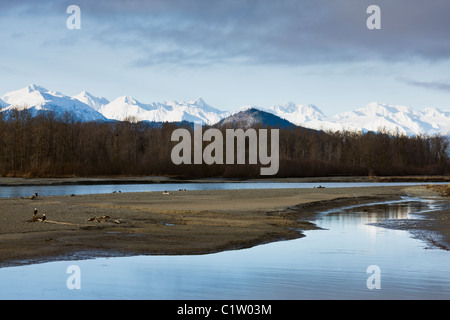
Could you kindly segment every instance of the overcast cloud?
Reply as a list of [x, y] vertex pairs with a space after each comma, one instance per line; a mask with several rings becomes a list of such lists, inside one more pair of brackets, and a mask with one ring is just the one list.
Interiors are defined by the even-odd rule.
[[[414, 60], [439, 61], [450, 57], [450, 41], [448, 35], [450, 28], [450, 2], [442, 0], [425, 1], [409, 0], [380, 0], [376, 1], [356, 0], [333, 1], [329, 0], [230, 0], [222, 1], [200, 0], [154, 0], [150, 1], [136, 0], [126, 1], [112, 0], [48, 1], [44, 3], [28, 0], [2, 2], [2, 15], [12, 10], [22, 10], [23, 14], [40, 14], [45, 13], [64, 14], [68, 5], [77, 2], [82, 11], [83, 28], [88, 28], [92, 39], [111, 46], [134, 46], [141, 57], [129, 62], [140, 67], [147, 65], [165, 64], [205, 65], [221, 63], [270, 64], [302, 65], [306, 64], [363, 61], [378, 59], [392, 61]], [[366, 10], [371, 3], [381, 6], [382, 30], [368, 30], [366, 26], [367, 15]]]
[[[450, 0], [169, 0], [50, 0], [46, 1], [26, 0], [0, 1], [0, 84], [1, 92], [12, 90], [34, 83], [74, 95], [85, 89], [114, 100], [118, 95], [131, 95], [145, 102], [203, 98], [212, 105], [226, 109], [246, 105], [267, 106], [291, 101], [303, 104], [316, 104], [330, 114], [362, 106], [373, 101], [422, 107], [429, 106], [448, 108], [450, 53]], [[67, 9], [71, 4], [81, 7], [81, 30], [66, 29]], [[370, 15], [366, 12], [369, 5], [378, 5], [381, 10], [381, 30], [369, 30], [365, 24]]]

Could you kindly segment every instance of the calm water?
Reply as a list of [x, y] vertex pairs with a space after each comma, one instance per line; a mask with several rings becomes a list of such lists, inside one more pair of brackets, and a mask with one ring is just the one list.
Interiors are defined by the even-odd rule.
[[[411, 237], [408, 232], [381, 228], [369, 224], [392, 218], [408, 219], [416, 217], [414, 213], [435, 210], [440, 204], [434, 200], [425, 201], [408, 197], [402, 200], [374, 205], [345, 208], [323, 213], [317, 223], [323, 230], [308, 231], [305, 238], [262, 245], [248, 249], [193, 256], [141, 256], [121, 258], [105, 258], [82, 261], [56, 262], [0, 269], [0, 298], [5, 299], [450, 299], [450, 252], [426, 248], [426, 244]], [[66, 282], [70, 275], [66, 273], [67, 267], [75, 264], [80, 268], [81, 289], [68, 290]], [[366, 269], [373, 264], [380, 268], [380, 289], [368, 289], [366, 283], [370, 275]]]
[[166, 191], [175, 191], [180, 189], [195, 190], [214, 190], [237, 189], [252, 189], [275, 188], [313, 188], [319, 185], [330, 188], [355, 187], [386, 186], [399, 185], [418, 185], [414, 182], [396, 183], [350, 183], [346, 182], [340, 183], [279, 183], [257, 182], [218, 182], [216, 183], [191, 183], [137, 184], [122, 184], [100, 185], [77, 185], [47, 186], [0, 186], [0, 198], [13, 197], [28, 197], [36, 192], [41, 196], [64, 195], [71, 195], [111, 193], [115, 191], [127, 192]]

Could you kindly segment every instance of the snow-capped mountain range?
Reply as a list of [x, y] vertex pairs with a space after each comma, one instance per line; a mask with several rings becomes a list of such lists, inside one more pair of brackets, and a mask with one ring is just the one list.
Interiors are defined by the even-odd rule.
[[65, 112], [71, 112], [78, 118], [84, 121], [91, 120], [96, 120], [106, 121], [107, 119], [90, 106], [74, 98], [69, 97], [55, 91], [51, 91], [36, 85], [30, 85], [25, 88], [10, 92], [7, 93], [0, 98], [0, 106], [2, 106], [2, 112], [15, 108], [22, 109], [29, 109], [33, 116], [39, 112], [50, 111], [62, 116]]
[[365, 106], [365, 107], [331, 116], [325, 116], [322, 111], [313, 105], [304, 106], [291, 103], [279, 106], [274, 106], [266, 110], [292, 122], [297, 125], [317, 130], [334, 131], [339, 131], [343, 130], [352, 131], [372, 131], [376, 132], [383, 131], [391, 133], [397, 133], [413, 136], [421, 134], [436, 135], [434, 134], [450, 135], [450, 111], [443, 111], [436, 108], [427, 108], [422, 111], [419, 111], [406, 106], [401, 106], [391, 105], [374, 102]]
[[340, 130], [363, 131], [377, 131], [382, 130], [409, 135], [428, 134], [450, 135], [450, 111], [443, 111], [436, 108], [428, 108], [420, 111], [404, 106], [389, 105], [373, 102], [362, 108], [330, 116], [326, 115], [314, 105], [304, 105], [289, 103], [282, 105], [276, 105], [269, 108], [260, 108], [256, 106], [245, 106], [234, 112], [228, 111], [222, 111], [211, 106], [201, 99], [185, 102], [154, 102], [149, 104], [140, 102], [130, 96], [123, 96], [111, 101], [101, 97], [97, 97], [85, 91], [75, 96], [71, 97], [55, 91], [51, 91], [36, 85], [30, 85], [24, 88], [7, 93], [0, 97], [0, 112], [5, 112], [13, 108], [30, 109], [33, 114], [44, 111], [51, 111], [61, 116], [66, 112], [71, 112], [82, 121], [97, 121], [120, 120], [168, 122], [185, 121], [193, 122], [198, 121], [211, 125], [237, 112], [251, 108], [269, 112], [296, 125], [318, 130], [335, 131]]
[[212, 124], [221, 120], [224, 112], [207, 105], [201, 98], [195, 101], [192, 101], [180, 103], [175, 101], [159, 103], [144, 104], [128, 96], [122, 96], [109, 103], [102, 106], [98, 111], [107, 118], [121, 121], [125, 119], [142, 121], [143, 120], [161, 122], [165, 122], [188, 121], [193, 122], [200, 121], [207, 124]]

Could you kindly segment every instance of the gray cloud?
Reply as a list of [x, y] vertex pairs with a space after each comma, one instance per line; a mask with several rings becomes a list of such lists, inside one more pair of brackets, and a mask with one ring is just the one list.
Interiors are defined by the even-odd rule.
[[[251, 64], [303, 65], [374, 60], [398, 61], [413, 60], [440, 61], [450, 59], [450, 42], [448, 37], [450, 2], [443, 0], [427, 2], [420, 0], [342, 0], [338, 1], [318, 0], [156, 0], [149, 1], [137, 0], [122, 1], [116, 0], [79, 0], [77, 4], [82, 8], [83, 31], [89, 30], [91, 39], [115, 48], [126, 46], [135, 48], [138, 56], [133, 58], [132, 65], [141, 66], [158, 64], [207, 65], [233, 62]], [[47, 1], [44, 9], [31, 0], [1, 2], [0, 11], [13, 13], [16, 5], [29, 13], [38, 10], [43, 14], [65, 14], [65, 8], [74, 1], [61, 0]], [[367, 7], [375, 3], [381, 7], [381, 30], [367, 30]]]
[[420, 81], [405, 79], [399, 79], [403, 82], [407, 84], [412, 86], [417, 87], [428, 89], [450, 92], [450, 83], [446, 82], [439, 82], [435, 81], [429, 82]]

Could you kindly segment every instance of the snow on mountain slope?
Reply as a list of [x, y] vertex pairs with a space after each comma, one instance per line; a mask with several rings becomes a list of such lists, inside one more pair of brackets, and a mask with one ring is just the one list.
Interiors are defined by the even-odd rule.
[[20, 109], [24, 109], [36, 106], [40, 107], [46, 104], [47, 101], [45, 96], [50, 96], [51, 92], [39, 86], [33, 84], [24, 88], [6, 93], [1, 99], [10, 105]]
[[22, 89], [6, 93], [4, 96], [0, 97], [0, 108], [2, 112], [14, 108], [26, 108], [32, 110], [33, 114], [42, 111], [52, 111], [59, 115], [63, 114], [67, 111], [72, 112], [83, 121], [106, 121], [110, 119], [122, 121], [126, 120], [168, 122], [189, 121], [212, 125], [227, 117], [252, 108], [271, 113], [296, 125], [318, 130], [333, 131], [347, 130], [364, 132], [384, 130], [393, 133], [397, 132], [402, 134], [411, 135], [425, 134], [432, 135], [436, 134], [450, 135], [450, 111], [444, 111], [434, 108], [429, 108], [419, 111], [406, 106], [397, 106], [373, 102], [362, 108], [331, 116], [327, 116], [314, 105], [301, 105], [290, 102], [283, 105], [275, 105], [268, 108], [260, 108], [256, 106], [245, 106], [233, 111], [221, 111], [209, 105], [201, 98], [195, 101], [181, 102], [174, 101], [166, 102], [154, 102], [150, 104], [142, 103], [128, 96], [120, 97], [110, 102], [106, 99], [94, 96], [85, 91], [73, 97], [69, 97], [57, 92], [48, 90], [36, 85], [31, 85]]
[[326, 116], [319, 110], [312, 106], [307, 107], [289, 104], [282, 107], [277, 106], [269, 108], [273, 113], [298, 125], [313, 129], [329, 131], [338, 131], [342, 130], [359, 131], [365, 132], [370, 131], [386, 131], [392, 133], [398, 133], [407, 135], [430, 134], [441, 134], [446, 135], [450, 134], [450, 112], [431, 108], [426, 109], [422, 112], [413, 109], [406, 106], [397, 106], [377, 103], [373, 102], [363, 108], [338, 114], [333, 116]]
[[102, 115], [89, 106], [78, 100], [54, 91], [50, 91], [42, 87], [35, 85], [30, 85], [26, 87], [15, 91], [6, 93], [1, 99], [9, 105], [3, 108], [1, 112], [17, 108], [20, 110], [29, 109], [32, 113], [34, 115], [40, 112], [47, 111], [54, 112], [57, 116], [61, 116], [68, 112], [73, 113], [75, 117], [82, 121], [106, 121], [107, 119]]
[[269, 107], [266, 111], [269, 111], [282, 118], [284, 118], [298, 125], [302, 125], [302, 124], [317, 120], [321, 120], [325, 118], [325, 115], [316, 106], [312, 105], [308, 105], [308, 106], [296, 104], [290, 102], [283, 105], [277, 105]]
[[124, 96], [116, 99], [110, 103], [101, 107], [100, 111], [106, 118], [118, 120], [133, 119], [140, 121], [152, 121], [163, 122], [189, 121], [193, 122], [198, 121], [207, 124], [214, 124], [222, 119], [221, 115], [223, 112], [208, 105], [201, 99], [194, 101], [180, 103], [175, 101], [159, 103], [157, 102], [150, 104], [144, 104], [128, 96]]
[[420, 117], [420, 120], [426, 123], [429, 123], [431, 127], [428, 131], [429, 134], [438, 134], [440, 133], [446, 135], [450, 135], [450, 111], [442, 111], [436, 108], [426, 108], [423, 113]]
[[106, 118], [111, 119], [119, 120], [121, 121], [131, 117], [141, 118], [145, 117], [145, 113], [149, 112], [154, 108], [149, 105], [145, 105], [132, 98], [128, 96], [123, 96], [114, 100], [108, 104], [101, 106], [99, 112], [103, 114]]
[[434, 134], [438, 131], [432, 130], [435, 125], [434, 120], [437, 116], [441, 121], [441, 125], [440, 129], [445, 129], [440, 133], [447, 134], [450, 132], [450, 118], [442, 114], [434, 113], [421, 112], [405, 106], [398, 106], [382, 104], [374, 102], [369, 104], [365, 107], [351, 112], [347, 112], [334, 116], [330, 118], [332, 122], [354, 127], [364, 131], [376, 131], [385, 130], [392, 133], [397, 131], [402, 134], [410, 135], [427, 134]]
[[88, 92], [84, 91], [79, 94], [75, 96], [72, 97], [72, 98], [82, 102], [93, 108], [94, 110], [98, 111], [102, 108], [101, 107], [109, 103], [109, 102], [106, 98], [102, 97], [96, 97], [92, 95]]

